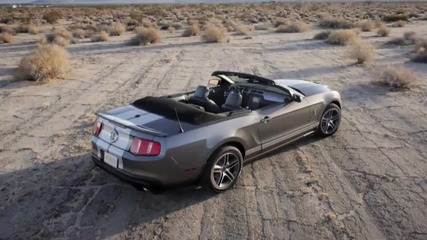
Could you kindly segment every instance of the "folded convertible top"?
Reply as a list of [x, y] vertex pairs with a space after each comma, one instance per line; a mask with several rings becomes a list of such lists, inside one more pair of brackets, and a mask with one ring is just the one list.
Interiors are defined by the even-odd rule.
[[140, 109], [159, 115], [172, 120], [177, 120], [177, 114], [180, 121], [183, 122], [192, 124], [197, 125], [203, 124], [225, 118], [226, 116], [218, 114], [209, 113], [181, 102], [176, 101], [172, 99], [165, 97], [147, 97], [134, 101], [132, 105]]

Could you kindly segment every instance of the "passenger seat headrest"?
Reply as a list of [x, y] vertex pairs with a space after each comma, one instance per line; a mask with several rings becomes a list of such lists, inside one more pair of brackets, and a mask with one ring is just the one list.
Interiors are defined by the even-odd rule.
[[234, 92], [230, 92], [230, 93], [227, 97], [226, 102], [225, 100], [225, 105], [230, 106], [241, 107], [242, 101], [242, 95], [239, 93]]
[[202, 98], [203, 99], [207, 98], [208, 92], [209, 91], [207, 87], [205, 86], [198, 86], [194, 94], [194, 97], [198, 98]]

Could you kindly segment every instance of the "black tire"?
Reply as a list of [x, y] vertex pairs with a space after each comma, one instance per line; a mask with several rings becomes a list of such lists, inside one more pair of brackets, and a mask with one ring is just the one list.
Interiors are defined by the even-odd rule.
[[333, 103], [332, 103], [327, 106], [320, 119], [319, 124], [317, 130], [317, 134], [323, 137], [327, 137], [333, 135], [339, 128], [341, 121], [341, 110], [339, 106]]
[[[242, 171], [243, 165], [243, 158], [242, 154], [236, 147], [232, 146], [225, 146], [220, 148], [212, 154], [207, 163], [204, 172], [202, 181], [204, 186], [207, 186], [217, 193], [220, 193], [232, 188], [237, 181]], [[213, 168], [217, 165], [216, 169]]]

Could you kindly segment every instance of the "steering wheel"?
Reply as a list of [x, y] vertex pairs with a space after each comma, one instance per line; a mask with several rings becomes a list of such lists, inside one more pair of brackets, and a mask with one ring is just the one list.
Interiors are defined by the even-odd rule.
[[228, 93], [233, 92], [238, 93], [240, 92], [240, 88], [238, 86], [234, 85], [229, 85], [227, 89], [227, 91]]

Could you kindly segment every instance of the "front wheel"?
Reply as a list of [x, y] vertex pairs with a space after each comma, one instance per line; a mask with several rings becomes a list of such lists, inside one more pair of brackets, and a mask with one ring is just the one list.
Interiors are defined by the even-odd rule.
[[321, 117], [317, 131], [319, 135], [325, 137], [333, 135], [338, 129], [340, 125], [341, 119], [341, 109], [335, 104], [331, 103], [331, 104], [327, 106], [324, 112]]
[[240, 151], [236, 148], [232, 146], [225, 146], [217, 150], [209, 159], [207, 163], [205, 171], [204, 181], [214, 192], [220, 193], [229, 189], [233, 187], [236, 182], [242, 171], [243, 163], [243, 157]]

